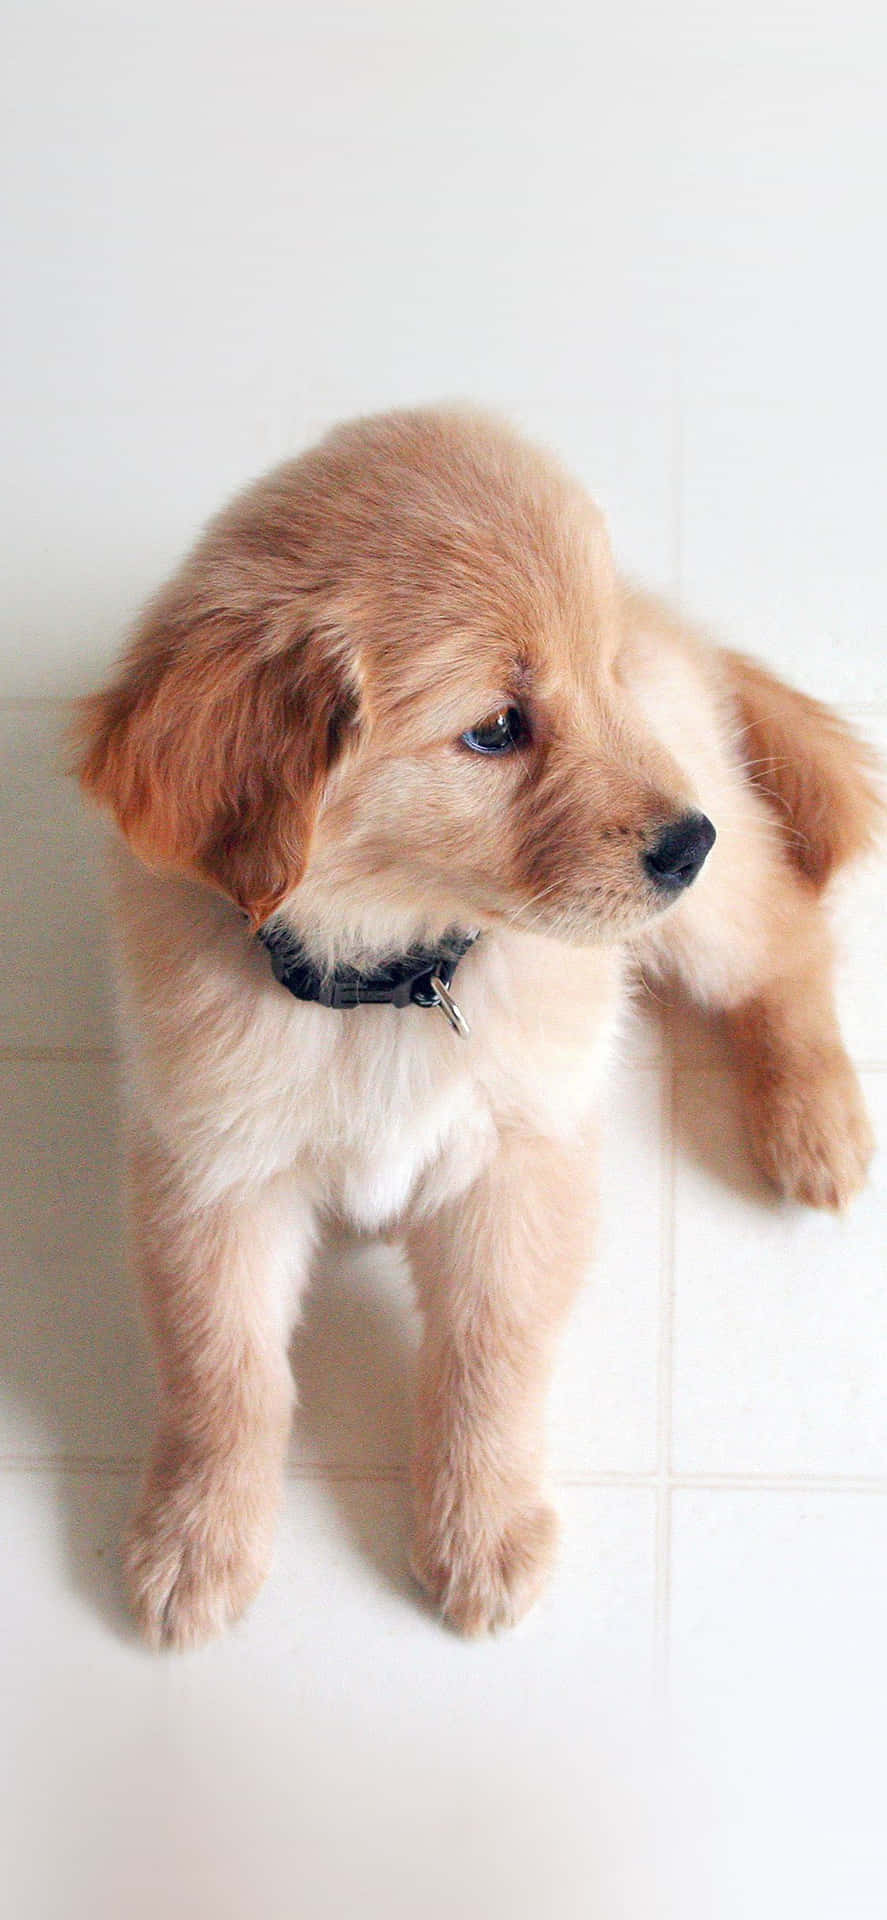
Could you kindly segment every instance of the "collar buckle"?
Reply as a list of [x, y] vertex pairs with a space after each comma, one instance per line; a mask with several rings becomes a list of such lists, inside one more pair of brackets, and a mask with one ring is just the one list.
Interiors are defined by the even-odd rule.
[[452, 1028], [462, 1039], [470, 1036], [470, 1026], [449, 991], [448, 987], [436, 972], [430, 975], [430, 984], [436, 995], [435, 1003], [441, 1010]]

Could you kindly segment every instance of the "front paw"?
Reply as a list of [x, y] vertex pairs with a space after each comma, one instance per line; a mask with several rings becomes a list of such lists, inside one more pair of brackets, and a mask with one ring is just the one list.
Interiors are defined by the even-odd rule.
[[809, 1205], [842, 1210], [864, 1185], [874, 1148], [874, 1137], [854, 1068], [841, 1049], [811, 1059], [790, 1060], [747, 1091], [747, 1114], [752, 1151], [765, 1174], [787, 1197]]
[[245, 1463], [190, 1458], [186, 1452], [172, 1458], [169, 1448], [159, 1451], [148, 1474], [138, 1509], [125, 1543], [124, 1570], [131, 1610], [151, 1647], [191, 1648], [208, 1641], [241, 1615], [263, 1583], [270, 1565], [278, 1489], [263, 1468], [251, 1473]]
[[540, 1500], [531, 1498], [500, 1511], [470, 1512], [454, 1504], [442, 1519], [418, 1516], [411, 1557], [412, 1570], [451, 1626], [469, 1637], [516, 1623], [535, 1602], [551, 1566], [559, 1528], [554, 1510]]

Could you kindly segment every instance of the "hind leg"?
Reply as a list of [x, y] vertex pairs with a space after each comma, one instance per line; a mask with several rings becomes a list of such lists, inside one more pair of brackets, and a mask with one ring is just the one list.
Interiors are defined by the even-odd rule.
[[728, 1029], [738, 1065], [751, 1148], [761, 1168], [788, 1197], [817, 1206], [843, 1208], [864, 1183], [874, 1143], [856, 1072], [843, 1046], [835, 1016], [827, 948], [808, 954], [805, 963], [761, 984], [760, 989], [739, 1006], [727, 1010]]
[[626, 605], [635, 633], [634, 692], [653, 730], [684, 769], [695, 797], [716, 826], [718, 838], [700, 875], [678, 904], [647, 929], [636, 945], [643, 968], [679, 984], [699, 1007], [724, 1014], [738, 1067], [753, 1153], [765, 1172], [786, 1195], [814, 1204], [841, 1208], [862, 1185], [872, 1152], [871, 1133], [855, 1073], [841, 1041], [833, 1001], [833, 949], [820, 891], [841, 864], [871, 845], [881, 814], [874, 756], [838, 717], [750, 661], [709, 649], [635, 597]]
[[680, 986], [698, 1006], [723, 1015], [738, 1071], [751, 1150], [764, 1173], [787, 1197], [818, 1206], [843, 1208], [863, 1184], [873, 1149], [873, 1138], [856, 1074], [841, 1040], [833, 996], [833, 946], [825, 910], [813, 887], [786, 859], [777, 832], [756, 796], [748, 790], [727, 807], [718, 843], [698, 882], [641, 945], [641, 962]]

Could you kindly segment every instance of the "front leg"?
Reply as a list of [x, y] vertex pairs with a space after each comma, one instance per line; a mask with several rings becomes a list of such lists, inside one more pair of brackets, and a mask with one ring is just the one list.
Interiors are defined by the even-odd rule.
[[452, 1625], [470, 1634], [515, 1622], [534, 1602], [548, 1569], [556, 1538], [556, 1520], [541, 1488], [544, 1398], [553, 1359], [555, 1336], [590, 1256], [593, 1158], [589, 1140], [569, 1147], [514, 1132], [504, 1139], [494, 1161], [465, 1193], [408, 1233], [408, 1245], [425, 1327], [420, 1363], [414, 1470], [415, 1528], [412, 1560], [415, 1573]]
[[134, 1249], [157, 1353], [161, 1394], [160, 1424], [126, 1550], [127, 1585], [135, 1617], [151, 1645], [193, 1646], [217, 1633], [244, 1610], [265, 1578], [271, 1554], [294, 1393], [286, 1348], [300, 1283], [304, 1277], [312, 1227], [310, 1208], [299, 1193], [277, 1181], [250, 1193], [230, 1192], [208, 1204], [198, 1204], [181, 1174], [156, 1147], [140, 1143], [131, 1157], [130, 1176]]

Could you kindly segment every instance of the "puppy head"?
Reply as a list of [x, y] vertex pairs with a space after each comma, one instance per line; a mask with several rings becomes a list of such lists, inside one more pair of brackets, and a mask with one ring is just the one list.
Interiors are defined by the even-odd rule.
[[604, 528], [588, 497], [553, 462], [495, 423], [474, 414], [444, 411], [394, 414], [341, 429], [308, 455], [268, 476], [218, 519], [144, 617], [118, 679], [81, 709], [80, 773], [86, 788], [110, 808], [144, 860], [191, 875], [225, 891], [259, 925], [278, 908], [330, 947], [398, 943], [456, 924], [517, 923], [581, 943], [620, 936], [666, 904], [687, 864], [661, 850], [687, 820], [690, 801], [680, 772], [642, 726], [620, 681], [618, 600]]

